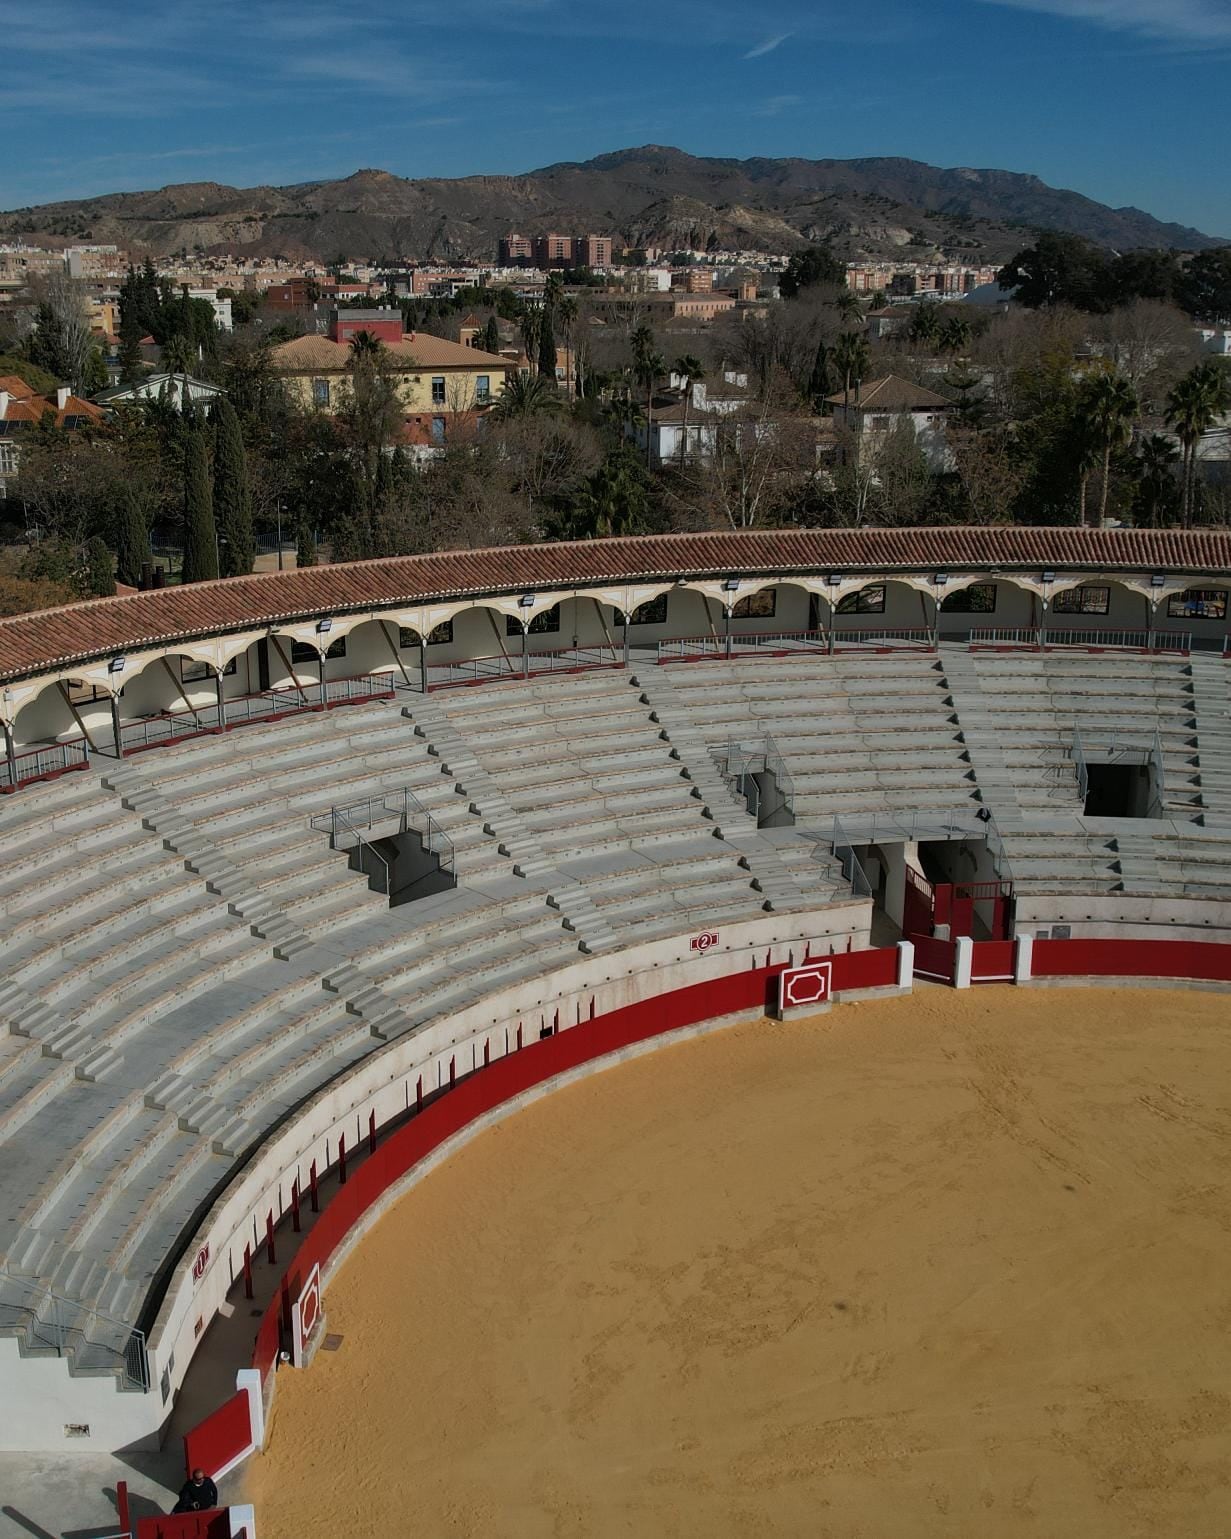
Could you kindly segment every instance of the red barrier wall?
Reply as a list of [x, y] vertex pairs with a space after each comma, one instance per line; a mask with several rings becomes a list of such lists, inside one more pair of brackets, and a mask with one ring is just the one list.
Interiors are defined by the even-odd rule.
[[[776, 978], [786, 964], [774, 964], [700, 983], [597, 1017], [500, 1058], [458, 1083], [397, 1129], [333, 1196], [283, 1276], [281, 1295], [272, 1301], [261, 1322], [252, 1362], [265, 1380], [277, 1360], [283, 1323], [289, 1319], [289, 1301], [297, 1296], [314, 1263], [324, 1267], [356, 1222], [391, 1186], [442, 1143], [476, 1119], [527, 1090], [580, 1065], [634, 1043], [683, 1027], [747, 1009], [766, 1009], [772, 1001]], [[897, 948], [833, 955], [832, 991], [892, 986], [897, 982]]]
[[231, 1529], [229, 1509], [224, 1507], [205, 1512], [163, 1516], [153, 1516], [138, 1519], [134, 1539], [230, 1539]]
[[1033, 947], [1032, 977], [1113, 976], [1188, 979], [1231, 982], [1231, 945], [1196, 941], [1110, 939], [1036, 940]]
[[918, 935], [911, 938], [915, 950], [914, 969], [916, 974], [923, 973], [940, 980], [953, 981], [956, 945], [953, 941]]
[[1011, 941], [990, 940], [973, 942], [971, 983], [985, 981], [1004, 981], [1013, 977], [1015, 943]]
[[[249, 1395], [241, 1390], [190, 1431], [185, 1438], [185, 1466], [188, 1471], [199, 1467], [212, 1477], [249, 1451], [253, 1445]], [[195, 1539], [195, 1531], [183, 1530], [186, 1539]]]

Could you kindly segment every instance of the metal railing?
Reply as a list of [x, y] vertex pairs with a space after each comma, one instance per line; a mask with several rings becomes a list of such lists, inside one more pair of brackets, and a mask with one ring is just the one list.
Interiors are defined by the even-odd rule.
[[5, 757], [0, 757], [0, 793], [12, 792], [29, 783], [88, 767], [88, 750], [84, 737], [24, 750], [15, 755], [12, 764]]
[[1053, 647], [1132, 650], [1146, 652], [1170, 652], [1187, 655], [1191, 649], [1191, 633], [1155, 630], [1102, 629], [1091, 627], [1062, 629], [1030, 628], [975, 628], [969, 632], [968, 645], [971, 649], [988, 648], [1017, 648], [1029, 650], [1044, 650]]
[[1089, 786], [1089, 776], [1084, 751], [1084, 746], [1079, 727], [1075, 722], [1069, 752], [1076, 771], [1079, 798], [1084, 806], [1088, 796]]
[[715, 751], [724, 780], [735, 798], [744, 802], [750, 814], [759, 822], [765, 811], [763, 788], [755, 777], [763, 772], [773, 777], [779, 794], [777, 804], [769, 810], [770, 817], [784, 808], [793, 814], [794, 784], [785, 760], [772, 734], [765, 732], [750, 740], [728, 738], [724, 749]]
[[1068, 755], [1076, 771], [1079, 797], [1084, 805], [1089, 793], [1089, 765], [1093, 754], [1107, 757], [1102, 762], [1135, 762], [1150, 766], [1153, 778], [1150, 816], [1161, 815], [1166, 782], [1164, 751], [1160, 728], [1156, 725], [1147, 740], [1142, 733], [1118, 728], [1085, 737], [1075, 721]]
[[1151, 815], [1157, 817], [1162, 816], [1164, 808], [1165, 780], [1166, 782], [1162, 741], [1159, 728], [1155, 726], [1150, 752], [1154, 783], [1152, 788]]
[[524, 656], [519, 652], [500, 653], [453, 662], [429, 665], [427, 669], [427, 686], [429, 690], [473, 685], [491, 681], [532, 679], [541, 674], [567, 673], [624, 667], [624, 657], [621, 649], [613, 645], [598, 645], [531, 651]]
[[391, 896], [391, 870], [389, 862], [364, 835], [378, 825], [396, 819], [401, 834], [412, 830], [419, 835], [424, 850], [436, 856], [440, 870], [450, 873], [455, 869], [455, 848], [452, 840], [408, 787], [402, 787], [344, 806], [332, 805], [327, 813], [314, 814], [309, 820], [312, 830], [329, 834], [331, 849], [348, 850], [356, 846], [365, 848], [384, 871], [384, 894]]
[[829, 651], [849, 649], [899, 650], [937, 651], [938, 641], [935, 629], [920, 627], [889, 627], [877, 625], [834, 627], [829, 633]]
[[49, 1350], [82, 1371], [102, 1368], [115, 1374], [123, 1389], [147, 1392], [151, 1389], [146, 1338], [143, 1331], [90, 1305], [68, 1299], [37, 1280], [0, 1272], [0, 1334], [21, 1334], [32, 1351]]
[[831, 841], [837, 857], [840, 844], [850, 849], [854, 859], [854, 845], [871, 845], [879, 843], [912, 843], [980, 839], [985, 842], [997, 880], [1012, 883], [1013, 875], [1002, 835], [989, 809], [984, 808], [988, 816], [980, 817], [978, 812], [957, 811], [941, 815], [925, 813], [876, 813], [863, 817], [833, 818]]
[[839, 862], [845, 879], [851, 887], [853, 895], [857, 897], [872, 897], [873, 889], [856, 855], [852, 841], [846, 832], [839, 816], [835, 814], [833, 818], [831, 837], [832, 856]]
[[288, 685], [225, 700], [220, 717], [217, 701], [174, 711], [156, 713], [120, 725], [121, 750], [134, 752], [229, 729], [233, 727], [342, 704], [394, 697], [395, 687], [390, 675], [382, 674], [327, 680], [323, 686], [317, 681]]

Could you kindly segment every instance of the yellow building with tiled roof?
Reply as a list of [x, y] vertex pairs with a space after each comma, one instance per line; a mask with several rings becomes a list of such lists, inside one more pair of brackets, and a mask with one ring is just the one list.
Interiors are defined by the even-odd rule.
[[[400, 339], [379, 338], [397, 380], [399, 394], [406, 410], [406, 442], [420, 447], [446, 444], [462, 418], [469, 422], [486, 411], [500, 395], [512, 365], [509, 359], [435, 335], [420, 332], [402, 335]], [[272, 348], [271, 363], [285, 379], [293, 396], [303, 407], [328, 413], [338, 410], [354, 353], [350, 344], [331, 335], [305, 335]]]

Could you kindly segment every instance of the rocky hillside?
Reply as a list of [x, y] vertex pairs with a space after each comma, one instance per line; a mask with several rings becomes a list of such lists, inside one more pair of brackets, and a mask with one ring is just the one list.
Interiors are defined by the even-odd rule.
[[901, 158], [839, 160], [702, 158], [661, 146], [644, 146], [577, 163], [563, 162], [520, 176], [409, 180], [381, 170], [362, 170], [344, 180], [240, 189], [206, 181], [0, 213], [0, 239], [44, 236], [112, 243], [158, 255], [197, 247], [211, 253], [416, 260], [485, 259], [494, 255], [499, 236], [514, 228], [529, 235], [553, 230], [610, 232], [627, 244], [704, 248], [705, 244], [787, 253], [808, 241], [826, 240], [848, 258], [896, 255], [922, 260], [943, 256], [988, 262], [1004, 260], [1023, 244], [1023, 233], [1037, 226], [1065, 230], [1120, 250], [1142, 247], [1203, 248], [1223, 242], [1190, 228], [1161, 222], [1134, 207], [1115, 209], [1026, 175], [995, 170], [943, 169]]

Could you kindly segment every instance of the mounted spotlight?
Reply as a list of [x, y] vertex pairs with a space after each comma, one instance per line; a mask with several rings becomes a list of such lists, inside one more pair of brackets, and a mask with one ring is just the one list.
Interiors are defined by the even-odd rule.
[[828, 585], [833, 586], [840, 585], [843, 580], [841, 574], [835, 573], [828, 573], [825, 580]]
[[536, 601], [536, 595], [532, 592], [526, 592], [521, 595], [518, 601], [519, 608], [532, 608]]
[[943, 585], [948, 582], [948, 574], [944, 572], [935, 572], [933, 580], [934, 584], [938, 586]]
[[118, 656], [112, 658], [108, 664], [108, 669], [109, 673], [120, 673], [126, 668], [126, 656]]
[[1150, 586], [1153, 588], [1159, 588], [1164, 586], [1166, 582], [1166, 574], [1162, 573], [1156, 573], [1151, 575], [1150, 580]]
[[733, 578], [727, 578], [722, 585], [724, 591], [731, 592], [737, 591], [740, 585], [739, 579]]
[[1044, 569], [1041, 575], [1042, 582], [1047, 583], [1053, 583], [1056, 579], [1056, 573], [1054, 570]]
[[332, 630], [332, 617], [327, 617], [317, 621], [315, 629], [318, 634], [327, 634]]

